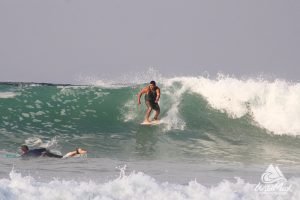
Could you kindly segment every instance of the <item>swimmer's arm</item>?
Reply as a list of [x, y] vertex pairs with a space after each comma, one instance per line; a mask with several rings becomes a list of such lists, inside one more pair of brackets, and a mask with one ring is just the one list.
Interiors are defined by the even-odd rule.
[[80, 148], [79, 153], [76, 151], [72, 151], [63, 156], [62, 158], [66, 158], [73, 157], [79, 154], [80, 155], [88, 154], [87, 153], [87, 151], [83, 149]]
[[63, 158], [67, 158], [72, 157], [76, 155], [76, 151], [71, 151], [73, 152], [70, 152], [63, 156]]

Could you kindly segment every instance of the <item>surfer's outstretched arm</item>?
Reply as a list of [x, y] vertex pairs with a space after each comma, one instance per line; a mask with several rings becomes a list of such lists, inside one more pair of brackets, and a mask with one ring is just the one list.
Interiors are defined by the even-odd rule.
[[72, 151], [64, 155], [63, 158], [65, 158], [74, 157], [74, 156], [87, 154], [87, 150], [85, 150], [81, 148], [76, 148], [76, 150], [74, 151]]

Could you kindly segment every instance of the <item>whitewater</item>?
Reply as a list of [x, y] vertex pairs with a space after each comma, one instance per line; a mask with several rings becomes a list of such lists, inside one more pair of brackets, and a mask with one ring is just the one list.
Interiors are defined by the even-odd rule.
[[[299, 174], [300, 158], [300, 83], [277, 79], [249, 78], [242, 79], [223, 75], [213, 78], [203, 76], [177, 77], [148, 76], [154, 78], [161, 89], [161, 98], [159, 103], [161, 108], [161, 125], [148, 127], [141, 126], [146, 109], [145, 105], [137, 106], [137, 94], [147, 83], [143, 77], [133, 78], [129, 81], [95, 80], [76, 85], [29, 83], [0, 83], [0, 162], [0, 199], [235, 199], [300, 199], [300, 178]], [[290, 192], [284, 194], [270, 193], [266, 194], [255, 191], [255, 187], [261, 180], [261, 176], [270, 164], [278, 166], [291, 186]], [[19, 158], [19, 146], [26, 143], [30, 148], [45, 147], [58, 154], [62, 154], [80, 147], [88, 150], [88, 157], [65, 159], [41, 158], [26, 160]]]

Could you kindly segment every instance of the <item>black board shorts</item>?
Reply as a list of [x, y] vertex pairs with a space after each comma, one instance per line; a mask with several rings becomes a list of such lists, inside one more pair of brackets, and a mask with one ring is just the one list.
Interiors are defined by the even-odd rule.
[[149, 107], [150, 106], [153, 110], [157, 111], [161, 111], [160, 110], [159, 104], [151, 101], [146, 101], [146, 105]]

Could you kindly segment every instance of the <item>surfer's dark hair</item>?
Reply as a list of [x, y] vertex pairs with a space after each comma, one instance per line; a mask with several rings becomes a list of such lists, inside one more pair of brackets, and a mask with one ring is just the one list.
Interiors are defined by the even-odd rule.
[[156, 82], [153, 80], [149, 83], [152, 84], [155, 86], [156, 86]]
[[27, 145], [22, 145], [21, 148], [26, 150], [30, 150], [29, 149]]

